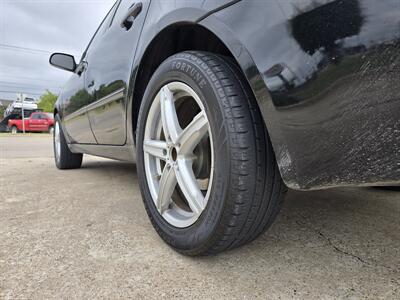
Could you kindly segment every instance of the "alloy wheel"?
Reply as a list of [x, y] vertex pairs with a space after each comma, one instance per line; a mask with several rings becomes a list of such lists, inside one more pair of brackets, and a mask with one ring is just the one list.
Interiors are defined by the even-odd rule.
[[61, 153], [60, 133], [60, 127], [59, 122], [56, 122], [54, 132], [54, 142], [55, 152], [56, 160], [59, 160]]
[[147, 116], [143, 145], [145, 170], [148, 186], [156, 208], [163, 218], [171, 225], [177, 227], [187, 227], [196, 222], [206, 207], [211, 190], [214, 164], [213, 143], [208, 119], [203, 105], [198, 95], [187, 85], [181, 82], [172, 82], [163, 86], [154, 99]]

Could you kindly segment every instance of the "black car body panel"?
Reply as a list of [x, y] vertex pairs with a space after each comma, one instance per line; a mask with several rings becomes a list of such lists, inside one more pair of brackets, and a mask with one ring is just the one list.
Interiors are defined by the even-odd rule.
[[286, 183], [293, 188], [307, 189], [348, 184], [379, 183], [399, 181], [400, 175], [400, 134], [399, 130], [400, 104], [400, 4], [397, 0], [377, 1], [372, 0], [326, 1], [268, 1], [268, 10], [265, 1], [243, 1], [214, 15], [220, 21], [230, 30], [241, 47], [239, 51], [247, 51], [255, 64], [242, 65], [255, 92], [271, 137], [281, 172]]
[[98, 32], [88, 48], [83, 59], [87, 64], [87, 69], [85, 73], [87, 88], [91, 101], [87, 107], [88, 115], [93, 132], [98, 144], [109, 145], [124, 145], [126, 142], [126, 127], [127, 123], [126, 119], [127, 97], [127, 89], [131, 74], [131, 69], [135, 55], [136, 49], [147, 12], [150, 3], [149, 0], [141, 0], [141, 11], [134, 20], [132, 27], [128, 29], [121, 26], [121, 21], [128, 10], [135, 1], [121, 1], [115, 6], [118, 10], [114, 13], [109, 14], [102, 32]]
[[[103, 34], [99, 43], [85, 52], [81, 65], [86, 70], [80, 75], [74, 74], [59, 98], [56, 107], [61, 116], [71, 150], [119, 159], [134, 161], [135, 115], [141, 100], [134, 95], [149, 47], [168, 28], [189, 24], [200, 27], [216, 36], [228, 49], [245, 74], [257, 100], [270, 136], [282, 177], [289, 187], [297, 189], [314, 189], [345, 185], [387, 185], [400, 182], [400, 6], [397, 0], [377, 1], [373, 0], [235, 1], [175, 1], [147, 0], [142, 2], [143, 6], [130, 31], [120, 27], [120, 20], [107, 16], [113, 20]], [[130, 7], [127, 3], [136, 1], [124, 0], [124, 5]], [[118, 7], [118, 2], [111, 12]]]

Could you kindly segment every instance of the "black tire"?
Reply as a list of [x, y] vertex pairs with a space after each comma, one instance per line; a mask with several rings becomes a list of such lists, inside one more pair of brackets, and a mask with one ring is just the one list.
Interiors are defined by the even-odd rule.
[[[137, 136], [137, 166], [141, 191], [146, 209], [154, 227], [165, 242], [178, 251], [186, 255], [206, 255], [213, 254], [242, 245], [253, 240], [266, 230], [273, 222], [281, 207], [286, 189], [282, 181], [268, 135], [254, 96], [239, 68], [228, 58], [205, 52], [190, 51], [177, 54], [164, 61], [154, 74], [146, 89], [139, 114]], [[155, 96], [163, 85], [172, 81], [178, 81], [186, 83], [199, 95], [204, 105], [214, 140], [214, 155], [215, 159], [214, 180], [209, 200], [199, 219], [191, 226], [184, 228], [173, 227], [158, 213], [148, 187], [145, 173], [143, 147], [144, 129], [148, 112]]]
[[55, 122], [56, 122], [55, 126], [59, 126], [60, 151], [60, 155], [57, 154], [56, 147], [56, 130], [54, 130], [53, 137], [53, 147], [54, 153], [55, 163], [58, 169], [73, 169], [80, 168], [82, 163], [83, 154], [79, 153], [72, 153], [69, 148], [64, 135], [62, 128], [60, 119], [57, 114], [55, 117]]
[[14, 125], [10, 128], [12, 129], [10, 130], [12, 134], [17, 134], [19, 132], [17, 127]]

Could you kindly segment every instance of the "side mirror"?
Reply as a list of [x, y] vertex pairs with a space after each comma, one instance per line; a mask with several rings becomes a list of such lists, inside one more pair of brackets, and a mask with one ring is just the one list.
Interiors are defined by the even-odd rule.
[[73, 72], [74, 72], [77, 66], [75, 61], [74, 56], [68, 54], [58, 53], [53, 53], [50, 57], [49, 62], [51, 65], [57, 68], [68, 71]]

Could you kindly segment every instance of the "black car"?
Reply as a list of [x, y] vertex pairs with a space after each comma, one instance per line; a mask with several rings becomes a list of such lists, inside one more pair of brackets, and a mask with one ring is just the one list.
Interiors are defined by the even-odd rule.
[[286, 1], [212, 0], [165, 1], [161, 0], [118, 0], [104, 19], [78, 64], [71, 55], [56, 53], [50, 57], [50, 64], [73, 73], [55, 105], [56, 124], [54, 138], [55, 162], [59, 169], [80, 168], [83, 153], [132, 162], [136, 162], [141, 191], [147, 212], [158, 234], [176, 250], [187, 255], [211, 254], [242, 245], [255, 239], [269, 227], [279, 212], [287, 187], [298, 190], [322, 189], [346, 185], [361, 186], [393, 185], [400, 183], [400, 9], [398, 0], [290, 0]]

